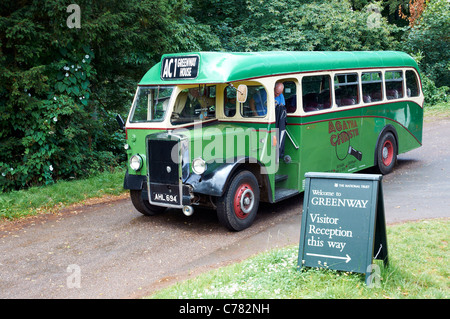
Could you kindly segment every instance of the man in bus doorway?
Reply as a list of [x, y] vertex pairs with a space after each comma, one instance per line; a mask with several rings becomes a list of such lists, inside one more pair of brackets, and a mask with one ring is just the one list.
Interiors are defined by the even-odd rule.
[[[279, 149], [279, 158], [284, 158], [284, 145], [286, 130], [286, 124], [287, 114], [285, 104], [285, 99], [283, 94], [284, 88], [283, 82], [276, 83], [274, 88], [275, 104], [275, 109], [276, 127], [278, 130], [278, 135], [277, 137]], [[263, 116], [267, 114], [267, 94], [265, 89], [260, 89], [253, 97], [250, 102], [250, 106], [256, 116]]]
[[287, 115], [287, 111], [285, 105], [285, 101], [283, 93], [284, 87], [283, 83], [277, 83], [274, 90], [275, 98], [275, 109], [276, 127], [278, 130], [279, 154], [279, 158], [284, 158], [284, 148], [286, 131]]

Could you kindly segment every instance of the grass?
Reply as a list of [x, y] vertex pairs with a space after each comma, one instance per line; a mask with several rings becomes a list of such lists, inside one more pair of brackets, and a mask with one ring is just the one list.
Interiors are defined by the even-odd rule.
[[448, 102], [441, 102], [435, 105], [431, 106], [426, 105], [424, 108], [424, 113], [425, 117], [441, 117], [450, 116], [450, 101]]
[[124, 192], [123, 186], [124, 170], [119, 169], [114, 172], [104, 172], [92, 177], [83, 180], [61, 181], [51, 185], [38, 187], [33, 187], [26, 190], [15, 191], [4, 193], [0, 193], [0, 220], [5, 219], [10, 220], [32, 215], [36, 215], [42, 213], [48, 213], [71, 204], [79, 203], [87, 199], [101, 197], [105, 195], [119, 195]]
[[163, 299], [212, 299], [253, 298], [264, 299], [273, 298], [294, 299], [315, 298], [313, 299], [339, 298], [356, 299], [373, 298], [377, 299], [392, 298], [448, 299], [450, 291], [448, 237], [450, 230], [449, 219], [434, 219], [389, 226], [387, 231], [390, 266], [385, 268], [381, 262], [376, 261], [381, 271], [380, 284], [369, 287], [365, 285], [363, 274], [311, 268], [297, 269], [298, 246], [283, 248], [260, 254], [242, 262], [202, 274], [195, 278], [179, 283], [157, 292], [148, 298]]

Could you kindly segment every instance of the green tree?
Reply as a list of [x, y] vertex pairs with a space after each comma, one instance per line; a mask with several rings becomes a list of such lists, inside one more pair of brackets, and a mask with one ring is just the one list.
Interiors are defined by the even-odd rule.
[[76, 1], [80, 8], [80, 27], [69, 28], [68, 19], [72, 12], [67, 12], [68, 2], [61, 0], [23, 0], [1, 2], [0, 7], [0, 189], [5, 190], [39, 184], [52, 183], [57, 179], [82, 176], [117, 165], [118, 160], [123, 159], [123, 132], [119, 132], [113, 120], [113, 112], [123, 112], [130, 103], [136, 84], [149, 67], [159, 60], [162, 53], [205, 48], [212, 48], [219, 43], [207, 27], [186, 16], [190, 7], [185, 0], [139, 1], [104, 0], [100, 1], [86, 0]]
[[409, 32], [405, 44], [405, 50], [412, 54], [421, 56], [420, 63], [421, 70], [438, 86], [450, 86], [450, 7], [448, 1], [444, 0], [430, 0], [427, 4], [425, 10], [419, 20]]
[[248, 0], [190, 0], [191, 6], [189, 13], [195, 20], [203, 24], [210, 26], [211, 32], [217, 36], [220, 41], [222, 49], [228, 51], [236, 51], [237, 49], [233, 40], [236, 35], [242, 33], [245, 28], [244, 21], [246, 21], [250, 13], [247, 4]]
[[[399, 29], [388, 24], [384, 17], [378, 14], [376, 23], [368, 23], [374, 12], [366, 9], [362, 10], [353, 10], [349, 1], [309, 1], [287, 0], [268, 1], [249, 0], [226, 16], [231, 20], [226, 24], [232, 28], [224, 29], [228, 34], [220, 38], [226, 39], [226, 43], [222, 42], [222, 46], [227, 50], [240, 51], [281, 50], [377, 50], [392, 49], [397, 47], [397, 43], [391, 34]], [[219, 24], [215, 14], [204, 15], [203, 23]], [[210, 0], [208, 4], [210, 12], [217, 12], [219, 8], [215, 1]], [[237, 13], [238, 10], [246, 14]]]

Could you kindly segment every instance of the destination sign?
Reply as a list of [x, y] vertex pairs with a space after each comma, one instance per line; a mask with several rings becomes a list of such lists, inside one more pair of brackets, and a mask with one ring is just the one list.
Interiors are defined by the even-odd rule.
[[307, 173], [304, 199], [298, 262], [299, 267], [315, 267], [362, 273], [369, 275], [373, 259], [383, 259], [387, 264], [387, 245], [385, 229], [384, 208], [381, 185], [381, 175], [350, 174]]
[[163, 58], [161, 65], [161, 78], [164, 80], [187, 79], [194, 79], [198, 76], [199, 64], [199, 56], [195, 55], [187, 55], [189, 56], [167, 57]]

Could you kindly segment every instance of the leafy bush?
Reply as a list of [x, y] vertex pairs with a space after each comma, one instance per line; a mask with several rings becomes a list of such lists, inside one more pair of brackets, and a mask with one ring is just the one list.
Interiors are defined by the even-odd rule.
[[[137, 82], [148, 69], [160, 59], [161, 53], [205, 49], [218, 43], [216, 36], [205, 36], [210, 32], [209, 28], [185, 17], [188, 7], [186, 0], [141, 1], [137, 0], [123, 1], [119, 0], [101, 1], [79, 0], [81, 28], [69, 28], [67, 21], [71, 14], [67, 12], [69, 2], [62, 0], [43, 0], [39, 1], [6, 1], [0, 7], [0, 191], [18, 189], [35, 185], [50, 184], [59, 179], [78, 178], [116, 166], [126, 158], [123, 148], [124, 133], [119, 130], [114, 118], [116, 112], [124, 115], [131, 102]], [[190, 38], [191, 32], [195, 37]]]
[[[86, 176], [91, 173], [118, 166], [121, 152], [117, 146], [118, 140], [112, 141], [110, 135], [119, 134], [116, 128], [104, 127], [105, 115], [110, 116], [98, 102], [92, 101], [91, 79], [96, 75], [91, 62], [96, 57], [89, 45], [74, 44], [73, 40], [53, 54], [53, 62], [24, 70], [20, 68], [11, 69], [10, 73], [3, 76], [2, 80], [13, 83], [8, 88], [11, 93], [2, 95], [3, 109], [0, 118], [2, 129], [0, 133], [3, 141], [0, 146], [0, 171], [2, 175], [0, 186], [2, 190], [16, 189], [33, 185], [50, 184], [59, 179]], [[24, 58], [25, 63], [30, 63]]]
[[431, 79], [425, 75], [422, 75], [421, 80], [422, 78], [422, 87], [424, 95], [425, 105], [431, 106], [440, 103], [449, 101], [450, 88], [446, 86], [436, 87], [435, 83]]

